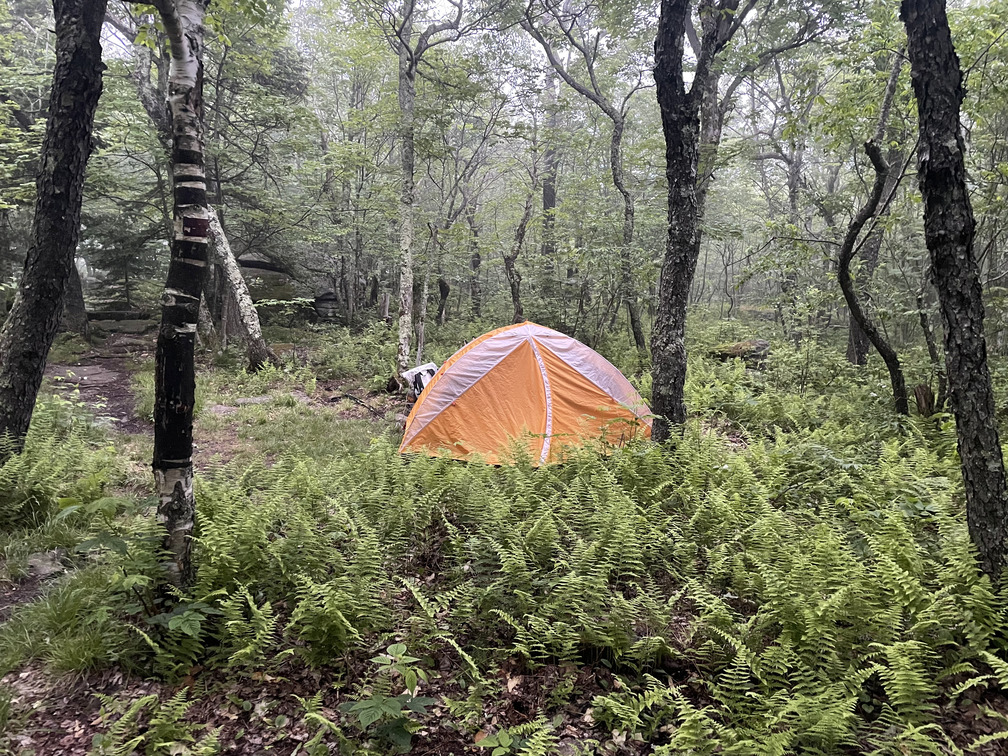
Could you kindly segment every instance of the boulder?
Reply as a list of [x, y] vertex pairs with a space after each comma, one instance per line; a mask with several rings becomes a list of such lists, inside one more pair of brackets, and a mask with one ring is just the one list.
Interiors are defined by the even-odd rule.
[[733, 359], [743, 359], [749, 367], [758, 368], [762, 366], [770, 352], [770, 342], [762, 339], [750, 339], [744, 341], [721, 344], [714, 347], [709, 352], [710, 356], [723, 362]]

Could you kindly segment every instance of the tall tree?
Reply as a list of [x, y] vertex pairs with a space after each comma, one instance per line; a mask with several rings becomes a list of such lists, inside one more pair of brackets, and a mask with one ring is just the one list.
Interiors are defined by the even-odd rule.
[[200, 301], [209, 260], [210, 215], [208, 210], [205, 175], [202, 70], [205, 0], [157, 0], [156, 4], [170, 44], [171, 61], [168, 79], [168, 103], [171, 116], [172, 142], [171, 156], [174, 200], [171, 258], [162, 301], [162, 314], [156, 350], [153, 469], [159, 496], [158, 519], [165, 527], [164, 545], [172, 560], [165, 565], [170, 581], [184, 587], [194, 579], [191, 536], [196, 516], [192, 458], [192, 425], [195, 396], [194, 351]]
[[[882, 193], [884, 203], [875, 220], [875, 226], [861, 248], [862, 270], [857, 283], [858, 295], [862, 300], [867, 294], [868, 286], [878, 265], [883, 237], [882, 221], [888, 213], [889, 204], [903, 176], [903, 149], [897, 144], [889, 148], [886, 160], [889, 167]], [[873, 139], [876, 144], [881, 145], [886, 136], [889, 114], [892, 108], [905, 56], [901, 48], [892, 57], [889, 78], [884, 94], [878, 122]], [[866, 365], [869, 344], [873, 343], [867, 333], [863, 330], [856, 317], [850, 317], [848, 333], [847, 360], [856, 365]]]
[[909, 415], [907, 390], [901, 366], [896, 352], [865, 313], [857, 295], [850, 272], [850, 266], [855, 253], [858, 236], [865, 225], [876, 213], [883, 198], [883, 194], [891, 168], [882, 156], [881, 149], [875, 141], [869, 141], [864, 145], [875, 171], [875, 179], [868, 199], [852, 220], [842, 242], [838, 259], [837, 273], [840, 286], [850, 311], [850, 315], [884, 360], [890, 375], [895, 407], [900, 414]]
[[652, 335], [652, 408], [657, 417], [653, 425], [653, 437], [660, 442], [668, 438], [671, 425], [685, 422], [686, 413], [683, 393], [686, 371], [685, 327], [688, 298], [699, 254], [699, 214], [697, 184], [701, 101], [713, 71], [715, 59], [741, 26], [756, 0], [749, 0], [739, 9], [739, 0], [700, 0], [698, 11], [701, 18], [710, 18], [704, 25], [691, 85], [687, 90], [684, 64], [686, 23], [693, 6], [689, 0], [662, 0], [658, 31], [655, 43], [655, 78], [666, 146], [666, 175], [668, 183], [668, 230], [664, 257], [659, 279], [658, 300]]
[[56, 54], [46, 129], [36, 183], [37, 194], [30, 244], [14, 305], [0, 332], [0, 436], [9, 435], [19, 449], [29, 426], [49, 350], [59, 325], [65, 292], [72, 271], [79, 232], [85, 168], [92, 148], [91, 136], [95, 112], [102, 88], [101, 27], [105, 12], [106, 0], [53, 0], [56, 35]]
[[[837, 263], [838, 281], [850, 311], [851, 323], [856, 325], [857, 331], [874, 346], [885, 363], [890, 376], [895, 408], [900, 414], [909, 415], [907, 390], [901, 366], [896, 352], [877, 326], [872, 321], [865, 311], [851, 275], [850, 267], [857, 249], [856, 244], [859, 234], [869, 220], [877, 221], [887, 213], [890, 197], [886, 195], [886, 188], [891, 193], [895, 190], [898, 176], [902, 173], [901, 166], [888, 163], [883, 156], [880, 145], [884, 137], [902, 62], [903, 50], [895, 52], [890, 76], [885, 90], [878, 120], [872, 139], [864, 145], [875, 172], [875, 179], [867, 201], [851, 221], [840, 247]], [[881, 228], [872, 228], [862, 247], [874, 246], [871, 252], [877, 262], [882, 233]]]
[[[643, 85], [643, 77], [640, 71], [621, 99], [604, 89], [597, 67], [604, 36], [595, 20], [586, 17], [586, 8], [574, 13], [567, 2], [561, 9], [548, 0], [541, 11], [549, 18], [545, 26], [537, 17], [533, 2], [526, 6], [522, 27], [533, 37], [543, 50], [552, 69], [565, 83], [600, 109], [613, 124], [609, 148], [609, 166], [614, 187], [620, 195], [624, 206], [624, 214], [620, 252], [620, 296], [626, 306], [636, 349], [646, 359], [647, 349], [637, 296], [632, 283], [633, 273], [632, 247], [634, 239], [635, 205], [633, 196], [627, 184], [623, 155], [623, 143], [630, 100]], [[585, 68], [587, 80], [579, 79], [557, 53], [546, 29], [558, 28], [565, 44], [569, 45]], [[552, 198], [544, 194], [544, 211], [551, 212], [555, 207], [555, 174], [552, 178]], [[552, 240], [552, 224], [545, 228]], [[548, 198], [552, 207], [547, 211], [545, 205]], [[552, 223], [552, 216], [546, 215], [546, 222]]]
[[995, 407], [983, 328], [984, 310], [979, 273], [973, 250], [975, 224], [966, 181], [963, 138], [960, 128], [960, 109], [964, 95], [960, 65], [951, 37], [944, 0], [903, 0], [900, 13], [907, 31], [912, 84], [919, 112], [919, 182], [924, 201], [925, 237], [931, 260], [931, 275], [940, 303], [951, 405], [956, 421], [958, 444], [966, 498], [967, 521], [972, 540], [979, 551], [982, 569], [996, 579], [1008, 565], [1008, 502], [1004, 464], [995, 417]]
[[[146, 43], [150, 38], [149, 18], [117, 17], [110, 13], [105, 20], [118, 32], [132, 40], [133, 70], [132, 78], [138, 97], [154, 128], [154, 132], [166, 154], [170, 154], [172, 138], [171, 121], [167, 116], [164, 104], [167, 95], [168, 79], [163, 73], [164, 64], [154, 56]], [[235, 313], [246, 348], [249, 369], [254, 371], [269, 363], [278, 363], [279, 359], [265, 341], [257, 312], [216, 209], [210, 206], [211, 236], [213, 243], [213, 262], [220, 266], [225, 293]], [[217, 113], [223, 108], [220, 80], [223, 75], [220, 65], [216, 71]], [[220, 169], [215, 170], [216, 202], [222, 205]], [[152, 81], [152, 68], [156, 68], [156, 75]], [[248, 158], [255, 161], [257, 157], [253, 155]]]
[[398, 98], [400, 117], [400, 222], [399, 226], [400, 280], [400, 303], [397, 358], [397, 377], [409, 368], [413, 312], [413, 254], [416, 194], [415, 179], [416, 132], [415, 111], [417, 71], [423, 56], [434, 47], [461, 38], [473, 25], [463, 25], [464, 0], [449, 0], [454, 12], [442, 19], [427, 23], [414, 39], [414, 29], [419, 20], [420, 10], [417, 0], [403, 0], [400, 9], [382, 7], [375, 9], [380, 21], [389, 33], [388, 37], [399, 61]]

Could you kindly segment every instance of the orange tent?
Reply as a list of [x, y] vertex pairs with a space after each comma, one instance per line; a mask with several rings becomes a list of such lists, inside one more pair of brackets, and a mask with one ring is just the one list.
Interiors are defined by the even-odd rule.
[[445, 449], [455, 459], [466, 459], [475, 454], [492, 465], [506, 459], [514, 443], [526, 448], [535, 464], [562, 460], [565, 448], [622, 443], [634, 437], [651, 437], [650, 413], [638, 392], [616, 368], [591, 348], [561, 333], [529, 322], [493, 330], [461, 348], [441, 367], [421, 393], [408, 418], [400, 452], [414, 451], [435, 454]]

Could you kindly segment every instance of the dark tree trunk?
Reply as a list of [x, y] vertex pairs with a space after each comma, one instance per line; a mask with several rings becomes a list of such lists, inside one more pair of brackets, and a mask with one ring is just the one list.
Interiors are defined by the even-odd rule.
[[523, 215], [515, 231], [514, 239], [510, 253], [504, 255], [505, 274], [508, 281], [512, 299], [513, 309], [512, 323], [522, 323], [525, 319], [524, 312], [521, 300], [520, 289], [522, 277], [515, 263], [522, 249], [528, 226], [532, 216], [535, 188], [533, 179], [533, 187], [526, 200]]
[[686, 415], [683, 393], [686, 371], [685, 329], [687, 304], [699, 254], [699, 212], [697, 186], [701, 99], [712, 75], [716, 56], [739, 28], [757, 0], [751, 0], [739, 11], [739, 0], [722, 0], [718, 3], [703, 2], [700, 7], [712, 15], [703, 25], [703, 34], [690, 89], [686, 89], [683, 66], [685, 30], [691, 4], [688, 0], [662, 0], [658, 31], [655, 43], [655, 79], [666, 147], [666, 174], [668, 182], [668, 236], [659, 281], [658, 300], [652, 334], [652, 409], [657, 416], [653, 424], [653, 438], [660, 442], [669, 438], [671, 426], [684, 424]]
[[102, 90], [101, 29], [106, 7], [106, 0], [53, 0], [56, 36], [56, 59], [49, 102], [49, 111], [36, 182], [37, 192], [31, 240], [14, 305], [0, 332], [0, 437], [9, 434], [16, 450], [21, 447], [29, 426], [49, 350], [59, 325], [66, 288], [73, 268], [79, 230], [85, 168], [91, 149], [91, 135], [96, 107]]
[[76, 265], [71, 265], [64, 297], [60, 328], [63, 332], [72, 332], [78, 334], [86, 340], [90, 340], [90, 333], [81, 280]]
[[437, 281], [439, 296], [439, 302], [436, 321], [439, 326], [444, 324], [447, 319], [447, 305], [450, 294], [450, 284], [440, 275]]
[[668, 229], [664, 258], [660, 273], [658, 299], [651, 341], [653, 373], [652, 410], [656, 416], [653, 425], [653, 438], [660, 443], [670, 436], [670, 426], [685, 423], [686, 413], [683, 395], [686, 372], [685, 328], [688, 299], [699, 251], [697, 190], [698, 144], [700, 129], [698, 87], [704, 84], [695, 80], [692, 91], [686, 90], [683, 74], [684, 41], [686, 18], [690, 11], [690, 3], [685, 0], [662, 0], [658, 31], [655, 43], [655, 66], [654, 73], [666, 147], [666, 174], [668, 182]]
[[622, 139], [625, 127], [625, 123], [622, 117], [613, 119], [614, 126], [611, 139], [610, 164], [614, 185], [622, 197], [624, 205], [624, 218], [622, 242], [620, 254], [620, 293], [627, 310], [635, 345], [643, 366], [647, 356], [647, 347], [641, 322], [639, 304], [633, 284], [632, 256], [635, 222], [635, 210], [633, 198], [625, 183], [622, 156]]
[[188, 586], [196, 576], [191, 554], [196, 509], [193, 488], [192, 427], [195, 392], [194, 350], [200, 301], [209, 261], [210, 216], [208, 210], [204, 167], [203, 136], [202, 56], [204, 4], [202, 0], [160, 0], [157, 5], [171, 45], [170, 106], [172, 121], [172, 166], [174, 182], [174, 230], [169, 267], [162, 303], [162, 315], [156, 350], [153, 468], [159, 495], [158, 518], [166, 529], [164, 548], [172, 557], [165, 565], [169, 578], [175, 585]]
[[978, 269], [973, 253], [975, 225], [965, 178], [964, 143], [960, 128], [960, 108], [964, 93], [959, 60], [954, 50], [943, 0], [902, 0], [901, 17], [906, 26], [913, 87], [919, 110], [919, 180], [924, 203], [925, 236], [932, 264], [932, 279], [937, 291], [944, 330], [945, 355], [952, 410], [956, 420], [958, 444], [965, 491], [967, 520], [971, 537], [978, 550], [983, 570], [997, 580], [1008, 563], [1008, 501], [1005, 489], [1005, 471], [995, 418], [995, 407], [983, 328], [984, 309]]
[[851, 317], [882, 357], [889, 371], [895, 407], [900, 414], [909, 415], [907, 388], [897, 354], [878, 329], [867, 317], [858, 299], [850, 273], [850, 265], [856, 250], [855, 246], [858, 236], [866, 223], [874, 216], [880, 203], [890, 170], [877, 144], [871, 141], [865, 144], [865, 149], [873, 165], [876, 176], [869, 199], [851, 222], [840, 249], [837, 274], [840, 286], [849, 308]]
[[[860, 254], [862, 265], [856, 282], [859, 299], [863, 302], [868, 296], [868, 289], [878, 265], [883, 237], [882, 228], [875, 228], [862, 246]], [[851, 317], [848, 326], [848, 342], [846, 356], [849, 362], [854, 365], [863, 366], [867, 364], [868, 352], [871, 342], [867, 335], [861, 328], [855, 318]], [[887, 160], [889, 167], [888, 177], [882, 195], [883, 201], [892, 194], [901, 176], [903, 155], [900, 150], [890, 150]], [[889, 214], [887, 205], [879, 214], [879, 219]]]
[[[859, 299], [863, 301], [867, 298], [869, 286], [878, 264], [883, 234], [881, 227], [877, 223], [862, 247], [860, 255], [863, 263], [857, 284]], [[903, 63], [904, 55], [901, 49], [893, 56], [889, 78], [884, 94], [873, 142], [881, 144], [885, 135], [890, 113]], [[863, 331], [855, 318], [850, 317], [848, 332], [847, 360], [853, 364], [861, 366], [866, 364], [870, 341], [867, 334]], [[902, 177], [903, 154], [899, 148], [895, 147], [888, 151], [887, 160], [889, 168], [882, 196], [885, 203], [878, 214], [878, 219], [888, 216], [889, 200]]]

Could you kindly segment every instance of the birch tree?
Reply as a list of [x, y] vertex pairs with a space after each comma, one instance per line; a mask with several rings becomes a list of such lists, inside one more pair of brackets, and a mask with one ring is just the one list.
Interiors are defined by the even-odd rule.
[[168, 105], [171, 117], [171, 156], [174, 201], [170, 264], [162, 300], [161, 326], [158, 333], [155, 370], [154, 446], [153, 467], [159, 499], [157, 518], [165, 526], [164, 546], [171, 558], [165, 566], [171, 582], [182, 587], [191, 583], [195, 575], [191, 552], [196, 509], [193, 487], [192, 426], [195, 391], [194, 351], [200, 301], [209, 261], [210, 216], [207, 203], [205, 174], [202, 75], [202, 59], [206, 0], [157, 0], [156, 5], [170, 44], [171, 60], [168, 78]]
[[[142, 18], [127, 17], [121, 18], [110, 13], [105, 21], [122, 35], [132, 41], [133, 68], [132, 77], [137, 95], [165, 152], [171, 154], [173, 134], [170, 113], [164, 107], [168, 86], [168, 73], [149, 47], [140, 41], [150, 33]], [[258, 314], [216, 209], [208, 204], [212, 245], [212, 260], [222, 271], [227, 295], [233, 304], [241, 330], [241, 337], [245, 344], [249, 369], [254, 371], [270, 363], [277, 364], [279, 360], [263, 336]]]

